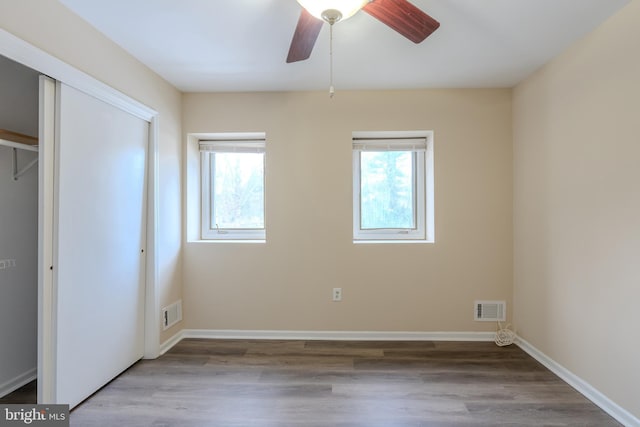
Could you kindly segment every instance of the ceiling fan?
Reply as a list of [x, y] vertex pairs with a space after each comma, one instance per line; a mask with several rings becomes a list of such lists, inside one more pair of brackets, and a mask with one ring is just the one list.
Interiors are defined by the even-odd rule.
[[286, 62], [290, 63], [304, 60], [309, 58], [324, 22], [332, 25], [341, 20], [347, 19], [360, 10], [364, 11], [415, 43], [420, 43], [440, 26], [440, 23], [406, 0], [297, 0], [303, 8], [294, 33]]

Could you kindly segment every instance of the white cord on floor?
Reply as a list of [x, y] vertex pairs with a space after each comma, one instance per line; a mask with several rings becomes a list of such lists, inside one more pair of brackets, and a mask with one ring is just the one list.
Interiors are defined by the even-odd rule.
[[516, 336], [515, 332], [508, 328], [512, 325], [508, 324], [503, 328], [500, 322], [497, 323], [499, 328], [495, 336], [495, 343], [499, 346], [507, 346], [513, 344]]

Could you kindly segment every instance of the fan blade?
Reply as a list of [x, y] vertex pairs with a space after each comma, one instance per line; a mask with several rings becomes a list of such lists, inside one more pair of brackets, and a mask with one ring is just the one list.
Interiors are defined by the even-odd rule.
[[291, 42], [291, 44], [286, 62], [289, 63], [300, 61], [309, 58], [324, 22], [316, 18], [310, 14], [303, 8]]
[[439, 27], [440, 23], [410, 3], [406, 0], [373, 0], [364, 6], [363, 10], [372, 16], [393, 29], [416, 44], [421, 42]]

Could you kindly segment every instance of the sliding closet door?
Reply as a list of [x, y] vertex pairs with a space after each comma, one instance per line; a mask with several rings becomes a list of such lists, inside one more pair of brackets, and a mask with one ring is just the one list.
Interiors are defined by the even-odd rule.
[[54, 290], [53, 337], [54, 341], [55, 401], [75, 406], [143, 356], [144, 336], [146, 193], [146, 161], [149, 137], [149, 123], [143, 120], [64, 84], [57, 83], [56, 94], [55, 196], [54, 201]]

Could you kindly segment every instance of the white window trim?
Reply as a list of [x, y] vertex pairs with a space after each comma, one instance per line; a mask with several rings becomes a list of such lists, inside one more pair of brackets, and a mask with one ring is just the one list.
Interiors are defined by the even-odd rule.
[[236, 133], [226, 134], [210, 134], [197, 140], [200, 150], [201, 224], [200, 231], [201, 239], [207, 241], [241, 241], [264, 242], [266, 238], [266, 227], [261, 229], [218, 229], [210, 224], [211, 212], [211, 185], [212, 181], [210, 164], [212, 155], [216, 152], [265, 152], [265, 133]]
[[[434, 183], [433, 150], [433, 131], [400, 131], [398, 132], [353, 132], [353, 237], [354, 243], [431, 243], [435, 242], [434, 223]], [[382, 148], [383, 144], [388, 150], [392, 147], [402, 150], [412, 151], [416, 169], [415, 180], [415, 204], [416, 208], [415, 229], [360, 229], [360, 153], [369, 149], [375, 151]], [[421, 141], [417, 144], [413, 144], [412, 140]], [[424, 145], [424, 149], [414, 147]]]

